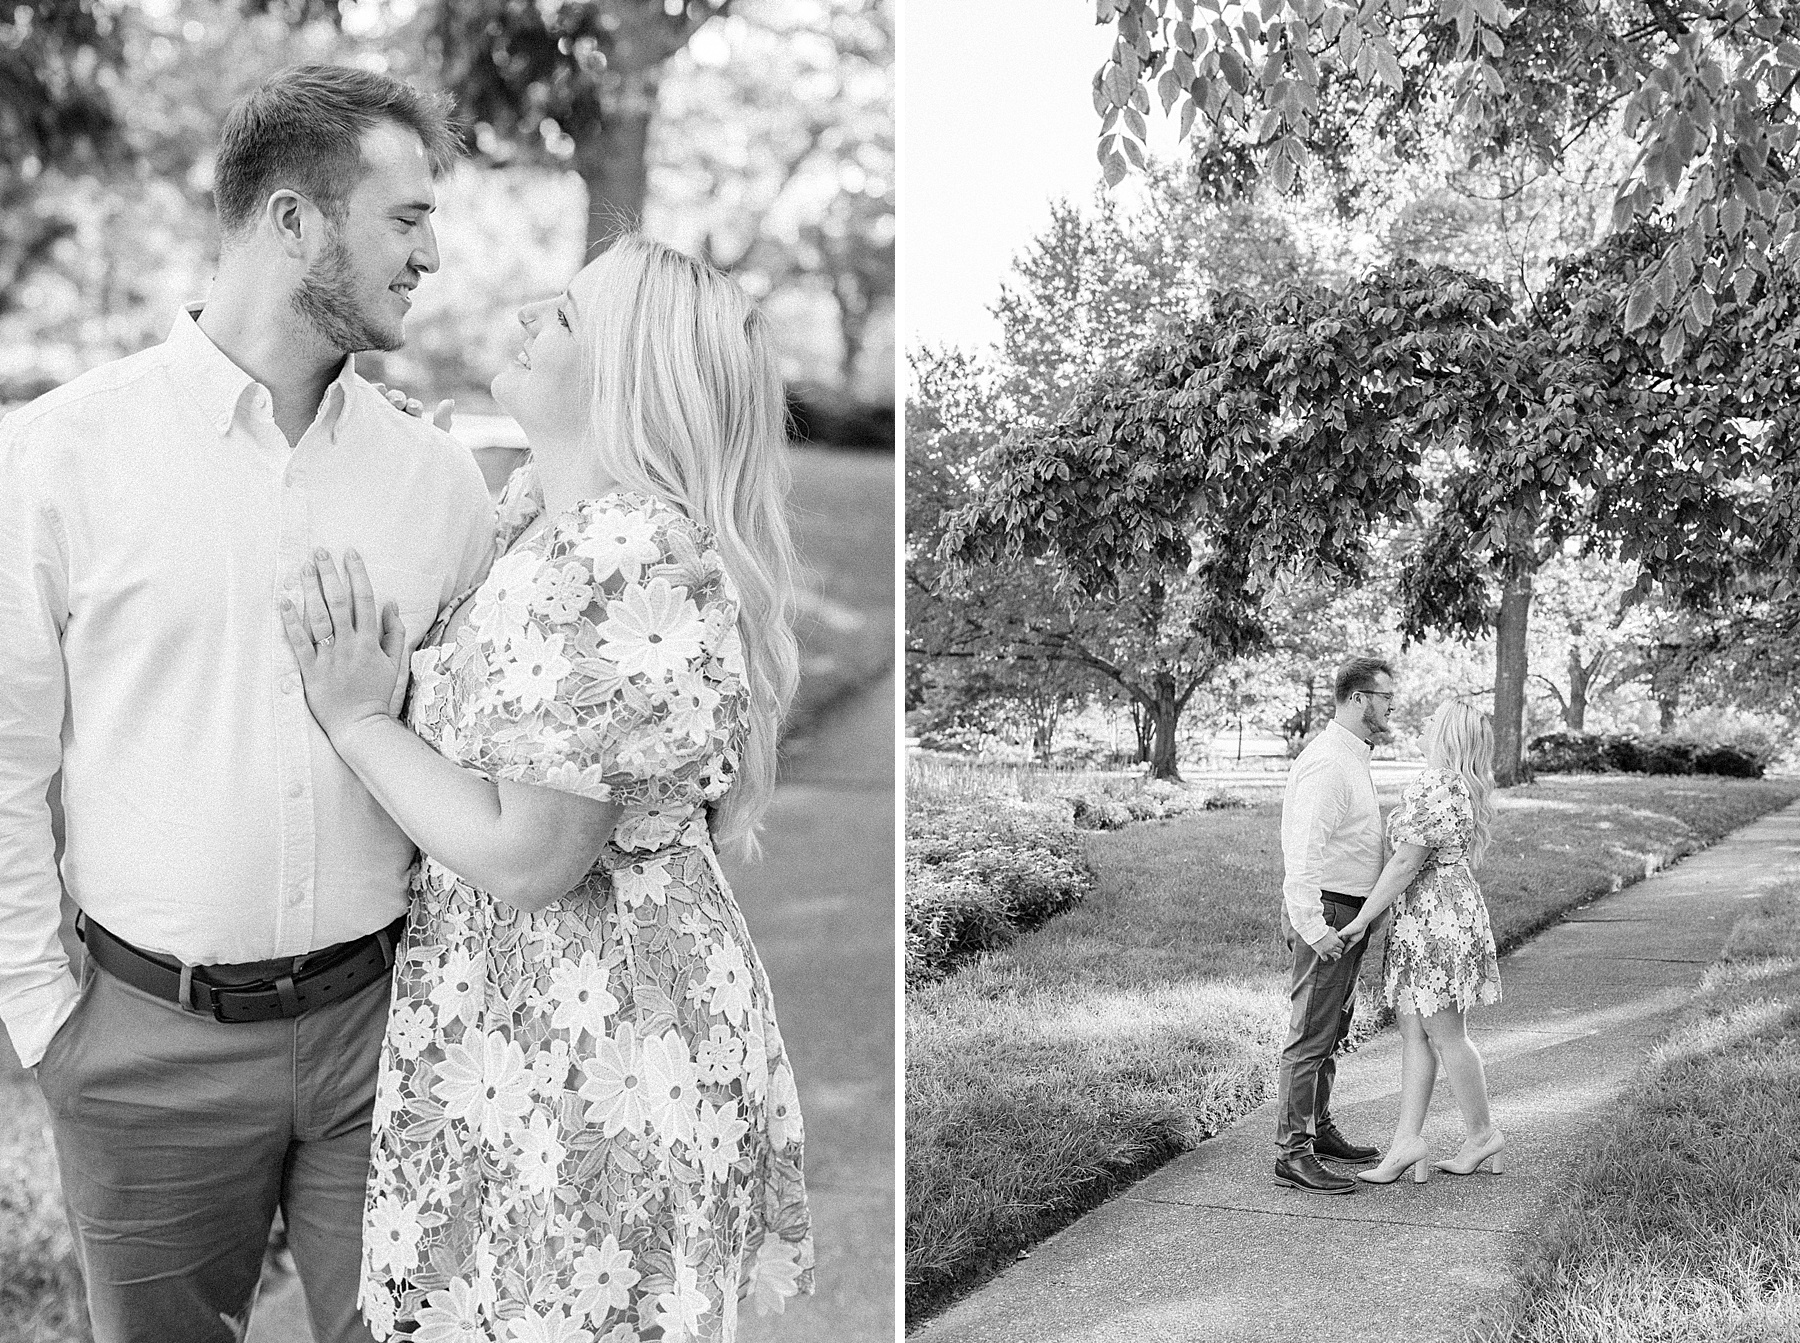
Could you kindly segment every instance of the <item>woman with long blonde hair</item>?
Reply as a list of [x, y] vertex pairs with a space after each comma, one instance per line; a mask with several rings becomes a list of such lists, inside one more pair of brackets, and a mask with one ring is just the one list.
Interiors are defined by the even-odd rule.
[[502, 497], [495, 561], [482, 583], [450, 604], [411, 663], [412, 689], [405, 725], [391, 715], [402, 644], [392, 612], [377, 612], [361, 558], [316, 558], [284, 614], [310, 708], [339, 755], [421, 849], [382, 1057], [364, 1227], [361, 1310], [376, 1337], [676, 1339], [732, 1338], [740, 1295], [766, 1311], [811, 1288], [813, 1258], [795, 1085], [765, 977], [715, 853], [749, 854], [774, 785], [777, 731], [795, 687], [794, 562], [785, 515], [785, 400], [765, 321], [730, 277], [663, 245], [627, 236], [581, 270], [563, 293], [520, 310], [525, 346], [493, 391], [524, 429], [532, 452]]
[[[1491, 840], [1493, 732], [1489, 716], [1464, 701], [1441, 704], [1425, 725], [1423, 744], [1428, 769], [1408, 787], [1387, 825], [1392, 854], [1360, 912], [1340, 933], [1347, 943], [1360, 938], [1391, 903], [1396, 908], [1383, 963], [1384, 997], [1397, 1014], [1403, 1042], [1400, 1115], [1387, 1154], [1375, 1168], [1355, 1173], [1365, 1182], [1385, 1185], [1411, 1170], [1416, 1181], [1425, 1182], [1430, 1168], [1464, 1176], [1484, 1167], [1497, 1172], [1505, 1137], [1492, 1121], [1482, 1059], [1465, 1028], [1470, 1007], [1498, 1003], [1501, 991], [1495, 946], [1487, 910], [1474, 876]], [[1464, 1125], [1464, 1140], [1455, 1156], [1433, 1162], [1423, 1128], [1440, 1062], [1455, 1096]]]

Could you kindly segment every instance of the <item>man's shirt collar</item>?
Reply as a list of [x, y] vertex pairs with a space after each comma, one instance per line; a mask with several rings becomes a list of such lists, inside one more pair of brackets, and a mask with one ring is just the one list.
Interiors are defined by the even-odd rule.
[[1362, 755], [1367, 756], [1372, 753], [1372, 743], [1365, 740], [1333, 718], [1328, 724], [1326, 729], [1328, 733], [1335, 731], [1338, 735], [1338, 743], [1340, 747], [1354, 749]]
[[[173, 369], [184, 382], [210, 424], [221, 437], [227, 435], [243, 398], [262, 386], [219, 349], [197, 322], [204, 303], [189, 303], [178, 313], [165, 346]], [[326, 388], [322, 406], [333, 442], [343, 421], [348, 394], [356, 378], [354, 355], [346, 355], [336, 376]]]

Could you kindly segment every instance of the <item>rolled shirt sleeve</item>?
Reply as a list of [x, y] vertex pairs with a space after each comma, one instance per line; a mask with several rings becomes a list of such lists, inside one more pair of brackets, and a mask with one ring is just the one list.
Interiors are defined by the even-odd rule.
[[59, 939], [61, 885], [56, 866], [48, 790], [60, 766], [66, 687], [61, 645], [69, 611], [67, 542], [53, 507], [36, 486], [35, 474], [14, 426], [0, 420], [0, 683], [0, 1014], [22, 1064], [34, 1067], [77, 1000], [78, 990]]

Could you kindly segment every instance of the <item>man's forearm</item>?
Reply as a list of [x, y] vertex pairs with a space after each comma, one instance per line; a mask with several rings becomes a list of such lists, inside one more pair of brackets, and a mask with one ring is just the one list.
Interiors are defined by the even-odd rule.
[[1318, 943], [1330, 929], [1324, 914], [1321, 889], [1311, 873], [1302, 873], [1283, 881], [1283, 897], [1289, 922], [1297, 934], [1310, 944]]

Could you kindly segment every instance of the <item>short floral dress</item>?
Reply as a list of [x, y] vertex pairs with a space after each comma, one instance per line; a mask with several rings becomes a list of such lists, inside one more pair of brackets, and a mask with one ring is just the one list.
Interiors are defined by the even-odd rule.
[[1473, 804], [1465, 781], [1455, 772], [1430, 768], [1404, 790], [1402, 802], [1389, 817], [1388, 834], [1391, 844], [1411, 843], [1435, 850], [1396, 903], [1383, 964], [1384, 993], [1387, 1005], [1423, 1016], [1447, 1009], [1465, 1011], [1472, 1005], [1498, 1003], [1501, 991], [1495, 944], [1486, 907], [1464, 855], [1474, 835]]
[[[629, 1343], [642, 1338], [732, 1340], [742, 1296], [765, 1312], [812, 1288], [813, 1253], [802, 1171], [802, 1127], [794, 1081], [763, 971], [711, 846], [708, 810], [731, 786], [745, 735], [746, 673], [732, 585], [708, 534], [669, 504], [624, 491], [586, 502], [496, 559], [463, 624], [447, 639], [448, 611], [414, 660], [408, 725], [444, 756], [487, 777], [547, 786], [621, 804], [624, 811], [597, 865], [579, 887], [534, 916], [490, 897], [427, 857], [418, 866], [381, 1060], [364, 1231], [361, 1307], [374, 1335], [441, 1343]], [[528, 467], [516, 474], [501, 507], [503, 547], [542, 509]]]

